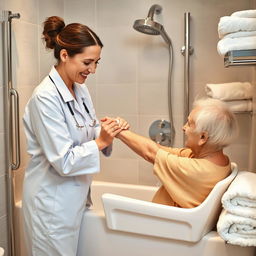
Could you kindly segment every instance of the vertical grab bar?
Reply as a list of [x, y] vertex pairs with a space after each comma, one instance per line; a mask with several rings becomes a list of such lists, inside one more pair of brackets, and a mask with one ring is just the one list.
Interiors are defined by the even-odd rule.
[[[3, 47], [3, 69], [4, 73], [3, 77], [4, 95], [4, 101], [5, 135], [5, 152], [6, 174], [6, 196], [7, 200], [8, 242], [8, 255], [13, 256], [15, 255], [14, 234], [14, 226], [13, 222], [14, 212], [13, 179], [12, 170], [19, 168], [20, 162], [19, 121], [18, 92], [13, 88], [12, 79], [12, 70], [11, 39], [11, 24], [12, 18], [18, 18], [21, 16], [18, 14], [12, 14], [11, 11], [2, 11]], [[15, 163], [13, 159], [14, 151], [15, 153]], [[13, 107], [12, 101], [15, 105]], [[14, 133], [16, 135], [13, 137]], [[13, 97], [13, 100], [10, 99]], [[15, 145], [15, 148], [12, 146]], [[14, 112], [15, 114], [13, 118]]]
[[[12, 170], [18, 169], [20, 165], [20, 147], [19, 124], [19, 103], [18, 92], [13, 88], [12, 75], [12, 53], [11, 49], [12, 45], [11, 38], [11, 22], [13, 18], [20, 18], [20, 14], [13, 14], [9, 11], [3, 11], [4, 23], [3, 21], [4, 26], [3, 30], [4, 36], [4, 76], [5, 98], [5, 103], [6, 101], [5, 108], [6, 108], [5, 112], [7, 116], [8, 122], [8, 128], [6, 125], [6, 130], [9, 134], [10, 141], [7, 143], [12, 146], [6, 151], [9, 152], [11, 157], [11, 162]], [[15, 100], [11, 100], [12, 97]]]
[[[19, 123], [19, 97], [18, 93], [15, 89], [11, 88], [10, 90], [11, 102], [11, 114], [13, 115], [12, 118], [14, 121], [14, 125], [12, 122], [11, 126], [11, 130], [13, 130], [15, 135], [10, 138], [12, 139], [11, 144], [14, 148], [12, 148], [12, 160], [11, 167], [12, 165], [12, 170], [15, 170], [19, 168], [20, 164], [20, 142]], [[12, 99], [13, 97], [13, 101]], [[14, 156], [15, 154], [15, 158]]]
[[[192, 55], [194, 50], [193, 49], [190, 45], [190, 14], [191, 13], [188, 12], [184, 13], [184, 37], [185, 45], [182, 47], [181, 52], [184, 57], [185, 57], [184, 68], [184, 125], [187, 121], [187, 118], [189, 114], [189, 84], [190, 64], [189, 66], [190, 59], [190, 55]], [[183, 141], [185, 138], [186, 137], [183, 137]]]

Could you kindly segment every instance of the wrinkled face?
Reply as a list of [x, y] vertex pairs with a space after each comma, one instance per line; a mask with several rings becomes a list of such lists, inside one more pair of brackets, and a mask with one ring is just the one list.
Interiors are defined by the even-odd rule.
[[72, 57], [66, 55], [65, 60], [64, 58], [66, 75], [69, 83], [73, 84], [75, 82], [80, 84], [84, 83], [86, 79], [89, 74], [94, 74], [96, 70], [98, 62], [99, 62], [100, 58], [101, 51], [101, 47], [97, 45], [92, 45], [94, 46], [85, 47], [82, 53], [77, 54]]
[[192, 149], [192, 151], [198, 147], [199, 146], [199, 142], [201, 135], [195, 131], [195, 124], [194, 119], [195, 115], [198, 110], [197, 108], [196, 108], [192, 110], [188, 117], [188, 119], [187, 123], [183, 126], [183, 130], [185, 134], [186, 139], [185, 144], [185, 146]]

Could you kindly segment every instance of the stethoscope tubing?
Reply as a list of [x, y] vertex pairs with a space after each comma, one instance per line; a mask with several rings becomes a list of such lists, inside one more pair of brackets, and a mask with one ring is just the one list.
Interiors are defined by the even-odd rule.
[[[94, 119], [91, 115], [89, 110], [84, 101], [83, 100], [83, 105], [88, 115], [92, 121], [92, 124], [89, 124], [90, 127], [95, 127], [96, 123], [96, 119]], [[77, 128], [84, 128], [84, 126], [79, 125], [79, 124], [76, 119], [75, 116], [75, 114], [70, 104], [70, 102], [66, 102], [70, 112], [74, 119], [76, 124]], [[52, 82], [55, 86], [58, 92], [59, 92], [59, 91], [54, 81], [49, 74], [49, 77]]]

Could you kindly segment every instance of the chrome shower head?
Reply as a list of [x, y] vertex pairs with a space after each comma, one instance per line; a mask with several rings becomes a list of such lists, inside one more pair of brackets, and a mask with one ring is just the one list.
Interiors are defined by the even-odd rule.
[[148, 13], [148, 16], [144, 19], [139, 19], [134, 22], [133, 28], [138, 31], [145, 34], [152, 35], [161, 35], [167, 44], [170, 45], [171, 43], [171, 41], [169, 37], [165, 31], [163, 26], [161, 24], [154, 21], [153, 18], [154, 13], [159, 14], [161, 13], [162, 9], [163, 8], [159, 5], [155, 4], [156, 5], [152, 5]]
[[154, 22], [154, 21], [147, 18], [145, 19], [140, 19], [135, 21], [133, 27], [136, 30], [142, 33], [144, 33], [150, 35], [160, 35], [160, 32], [162, 25], [158, 24], [160, 23]]

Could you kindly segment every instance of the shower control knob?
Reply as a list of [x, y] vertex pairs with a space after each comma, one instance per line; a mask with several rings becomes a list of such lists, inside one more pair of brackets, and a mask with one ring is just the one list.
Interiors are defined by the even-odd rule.
[[149, 135], [151, 139], [157, 143], [162, 145], [165, 146], [170, 146], [171, 144], [171, 127], [169, 122], [165, 120], [155, 120], [151, 125], [149, 129]]
[[165, 139], [166, 137], [164, 133], [160, 132], [161, 133], [156, 134], [155, 139], [156, 143], [161, 144], [164, 140], [165, 142]]

